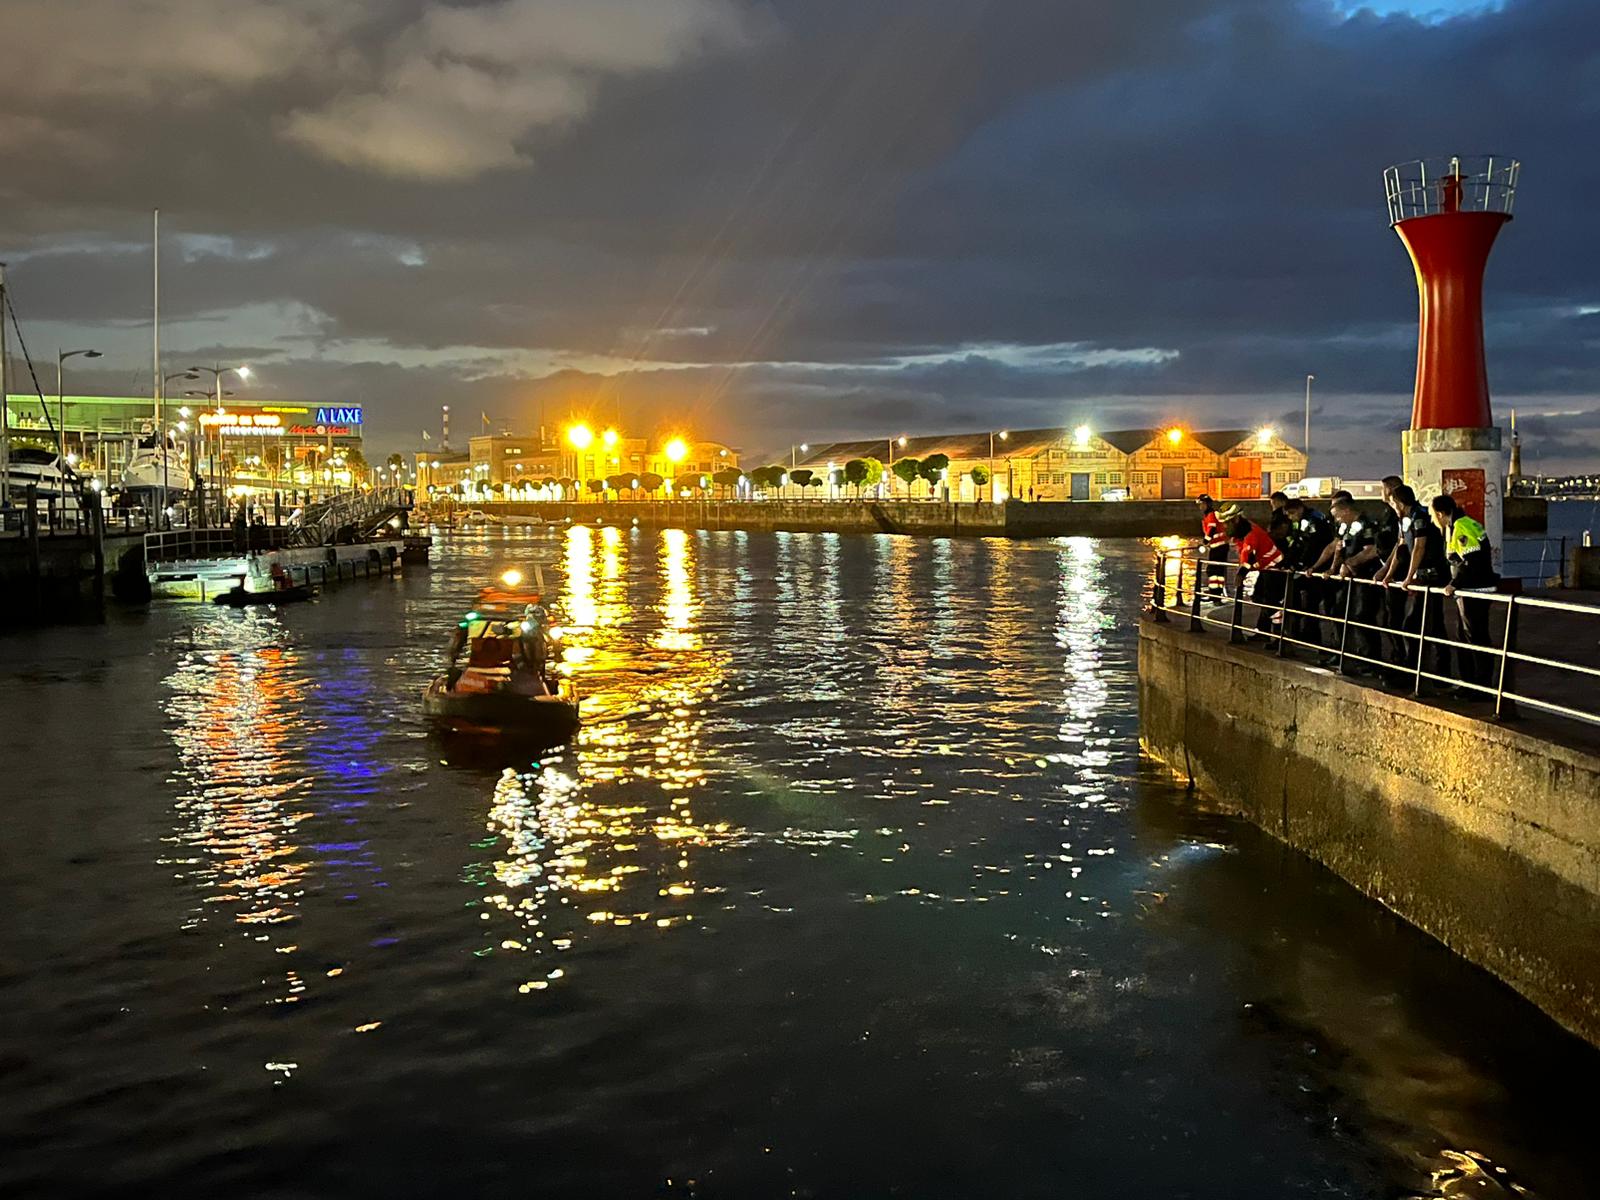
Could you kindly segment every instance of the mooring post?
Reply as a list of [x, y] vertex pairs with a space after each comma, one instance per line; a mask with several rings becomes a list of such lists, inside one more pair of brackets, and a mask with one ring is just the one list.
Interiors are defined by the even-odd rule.
[[41, 561], [39, 538], [39, 522], [37, 504], [37, 485], [29, 483], [24, 492], [26, 531], [30, 580], [30, 594], [32, 613], [36, 620], [42, 616], [42, 594]]
[[93, 586], [95, 603], [97, 614], [103, 614], [105, 594], [105, 542], [104, 511], [100, 494], [94, 493], [88, 514], [93, 540], [94, 570]]

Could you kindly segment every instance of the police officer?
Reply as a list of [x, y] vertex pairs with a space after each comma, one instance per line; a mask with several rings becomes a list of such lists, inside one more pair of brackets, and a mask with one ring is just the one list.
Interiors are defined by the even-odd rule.
[[[1373, 582], [1386, 585], [1390, 577], [1403, 580], [1410, 561], [1406, 555], [1405, 542], [1400, 541], [1400, 517], [1394, 513], [1394, 490], [1404, 482], [1398, 475], [1384, 475], [1384, 502], [1379, 503], [1372, 549], [1378, 550], [1378, 574], [1373, 575]], [[1379, 590], [1378, 623], [1385, 629], [1399, 629], [1405, 625], [1405, 592], [1382, 586]], [[1391, 662], [1405, 662], [1405, 639], [1395, 634], [1384, 634], [1381, 639], [1385, 649], [1379, 657]], [[1388, 676], [1398, 683], [1398, 675], [1390, 671]]]
[[[1490, 601], [1471, 593], [1494, 589], [1499, 578], [1492, 565], [1492, 549], [1484, 527], [1458, 507], [1452, 497], [1446, 494], [1435, 498], [1430, 505], [1433, 521], [1444, 537], [1450, 580], [1444, 595], [1454, 598], [1458, 610], [1459, 630], [1457, 660], [1459, 676], [1464, 683], [1487, 687], [1493, 677], [1490, 657], [1479, 650], [1468, 650], [1466, 646], [1488, 646]], [[1463, 692], [1466, 698], [1483, 698], [1483, 694], [1469, 688]]]
[[1313, 574], [1326, 555], [1330, 555], [1335, 533], [1326, 516], [1297, 497], [1286, 499], [1282, 512], [1290, 524], [1286, 553], [1287, 565], [1296, 575], [1291, 586], [1290, 605], [1298, 614], [1290, 619], [1289, 637], [1322, 645], [1318, 614], [1322, 608], [1327, 588]]
[[1372, 626], [1381, 607], [1382, 590], [1367, 584], [1383, 565], [1375, 546], [1376, 531], [1373, 521], [1357, 507], [1348, 492], [1335, 494], [1331, 507], [1338, 534], [1331, 563], [1328, 613], [1343, 618], [1347, 612], [1352, 624], [1345, 636], [1346, 659], [1342, 669], [1345, 674], [1366, 674], [1377, 665], [1380, 654], [1378, 635]]
[[[1409, 637], [1396, 639], [1402, 651], [1395, 664], [1409, 672], [1417, 668], [1419, 649], [1417, 637], [1431, 606], [1426, 589], [1447, 583], [1448, 573], [1442, 534], [1408, 485], [1402, 484], [1391, 492], [1391, 506], [1399, 519], [1400, 546], [1404, 548], [1405, 570], [1397, 579], [1396, 560], [1392, 560], [1384, 576], [1388, 586], [1399, 590], [1405, 599], [1400, 629]], [[1438, 641], [1430, 641], [1422, 658], [1422, 671], [1441, 676], [1446, 670], [1443, 650]], [[1441, 631], [1435, 623], [1429, 630], [1436, 637]]]

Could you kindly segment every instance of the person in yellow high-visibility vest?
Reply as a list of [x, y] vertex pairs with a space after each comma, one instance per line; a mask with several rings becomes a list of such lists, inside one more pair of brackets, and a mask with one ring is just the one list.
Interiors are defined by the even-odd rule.
[[1460, 509], [1451, 495], [1445, 494], [1435, 498], [1430, 505], [1432, 520], [1445, 536], [1445, 551], [1451, 578], [1444, 593], [1455, 598], [1459, 619], [1459, 645], [1456, 653], [1459, 677], [1466, 685], [1468, 698], [1486, 698], [1486, 693], [1473, 690], [1473, 686], [1487, 689], [1494, 683], [1490, 655], [1466, 646], [1488, 646], [1490, 602], [1472, 593], [1495, 590], [1499, 578], [1493, 567], [1491, 545], [1483, 525]]

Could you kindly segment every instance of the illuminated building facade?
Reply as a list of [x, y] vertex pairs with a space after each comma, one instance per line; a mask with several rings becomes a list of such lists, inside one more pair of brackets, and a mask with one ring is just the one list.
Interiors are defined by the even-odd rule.
[[[961, 501], [1014, 498], [1040, 501], [1186, 498], [1211, 490], [1218, 478], [1232, 481], [1237, 499], [1298, 480], [1305, 472], [1306, 456], [1271, 430], [1192, 431], [1180, 428], [1097, 431], [1085, 425], [1069, 428], [1014, 430], [920, 437], [850, 441], [812, 447], [798, 465], [820, 473], [856, 458], [873, 457], [888, 465], [902, 458], [924, 459], [943, 454], [950, 462], [937, 485], [920, 479], [909, 487], [897, 477], [884, 485], [885, 494], [926, 498], [931, 494]], [[992, 473], [988, 484], [980, 485], [973, 476], [978, 467]], [[1245, 488], [1242, 469], [1254, 477], [1254, 492]]]

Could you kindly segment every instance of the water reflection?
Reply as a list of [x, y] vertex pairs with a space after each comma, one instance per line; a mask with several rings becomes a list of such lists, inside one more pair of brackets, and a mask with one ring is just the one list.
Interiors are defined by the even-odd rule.
[[[499, 840], [486, 904], [513, 918], [521, 928], [482, 952], [521, 952], [543, 957], [573, 950], [595, 927], [666, 929], [696, 919], [692, 901], [703, 889], [695, 874], [694, 852], [728, 838], [729, 826], [699, 822], [693, 812], [693, 797], [705, 782], [700, 743], [704, 705], [722, 679], [725, 653], [707, 651], [701, 631], [695, 538], [678, 529], [654, 535], [575, 527], [568, 532], [564, 558], [568, 591], [559, 601], [572, 616], [567, 657], [584, 696], [585, 723], [571, 751], [547, 757], [531, 770], [507, 769], [496, 782], [487, 824]], [[543, 991], [567, 970], [551, 963], [534, 972], [520, 985], [524, 992]], [[655, 541], [654, 577], [629, 575], [627, 558]]]
[[[297, 655], [283, 646], [273, 618], [252, 614], [243, 620], [215, 619], [209, 627], [216, 648], [184, 654], [165, 681], [169, 695], [165, 704], [180, 762], [180, 788], [173, 804], [177, 827], [167, 840], [176, 850], [157, 859], [199, 888], [202, 901], [187, 912], [182, 929], [197, 930], [219, 909], [227, 912], [245, 938], [274, 942], [281, 953], [292, 953], [295, 947], [266, 931], [296, 921], [311, 858], [297, 831], [310, 814], [304, 803], [308, 777], [296, 768], [303, 750], [300, 714], [307, 684]], [[271, 986], [273, 1002], [294, 1003], [303, 996], [307, 984], [295, 966], [286, 965]]]

